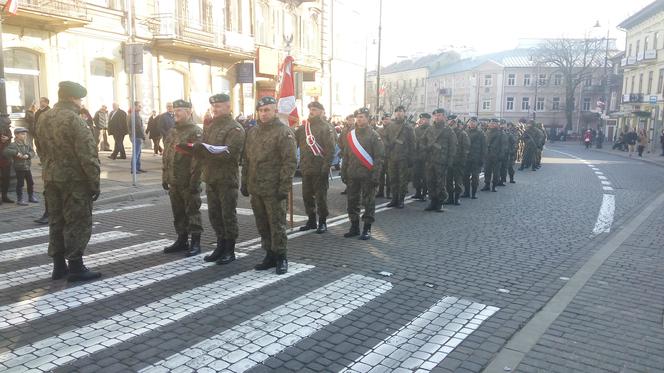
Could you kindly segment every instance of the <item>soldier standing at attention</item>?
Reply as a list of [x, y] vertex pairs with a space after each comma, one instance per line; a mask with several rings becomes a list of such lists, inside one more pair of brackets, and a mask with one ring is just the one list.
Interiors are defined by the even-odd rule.
[[503, 150], [500, 155], [499, 160], [499, 182], [496, 186], [506, 186], [507, 169], [509, 157], [509, 137], [507, 133], [507, 121], [500, 119], [499, 125], [502, 147], [503, 145]]
[[260, 99], [257, 103], [258, 118], [257, 125], [251, 128], [247, 134], [243, 159], [241, 191], [244, 196], [251, 196], [250, 202], [253, 210], [257, 228], [261, 238], [261, 246], [266, 251], [266, 255], [262, 262], [255, 266], [255, 270], [265, 270], [276, 267], [276, 274], [285, 274], [288, 268], [287, 255], [287, 235], [286, 206], [289, 192], [297, 164], [295, 139], [291, 129], [277, 118], [277, 100], [273, 97], [267, 96]]
[[[295, 136], [300, 152], [300, 168], [302, 175], [302, 192], [305, 208], [308, 218], [307, 224], [299, 228], [301, 232], [312, 229], [317, 229], [316, 233], [323, 233], [327, 231], [326, 220], [329, 214], [327, 203], [327, 193], [329, 186], [330, 165], [335, 152], [335, 137], [332, 125], [323, 119], [324, 108], [321, 103], [314, 101], [308, 105], [310, 112], [308, 120], [295, 131]], [[318, 224], [316, 219], [318, 214]]]
[[[476, 195], [479, 183], [479, 174], [486, 156], [486, 138], [484, 132], [477, 128], [477, 117], [471, 117], [468, 123], [468, 134], [470, 142], [470, 146], [467, 161], [465, 166], [464, 183], [465, 194], [462, 196], [466, 198], [477, 199]], [[472, 195], [470, 193], [472, 187]]]
[[[169, 133], [164, 143], [162, 174], [162, 186], [164, 190], [168, 190], [174, 219], [174, 225], [178, 238], [172, 245], [165, 248], [164, 253], [172, 253], [186, 250], [186, 256], [193, 256], [200, 253], [200, 239], [203, 228], [202, 227], [200, 209], [201, 204], [200, 191], [200, 175], [201, 171], [200, 164], [193, 156], [193, 150], [190, 145], [201, 141], [203, 131], [192, 121], [192, 103], [182, 100], [177, 100], [173, 103], [175, 122], [175, 126]], [[189, 233], [191, 236], [191, 243], [188, 244]]]
[[[508, 143], [507, 141], [508, 149], [508, 155], [506, 165], [506, 170], [509, 177], [509, 183], [516, 183], [514, 179], [515, 171], [515, 165], [517, 154], [518, 139], [517, 132], [512, 122], [507, 123], [507, 129], [506, 133], [508, 137]], [[504, 184], [507, 175], [501, 175], [502, 181]]]
[[426, 177], [428, 185], [428, 190], [430, 198], [430, 203], [425, 209], [425, 211], [443, 212], [442, 203], [449, 197], [446, 191], [447, 175], [449, 167], [453, 165], [454, 158], [457, 151], [457, 139], [455, 133], [447, 124], [446, 114], [444, 109], [440, 108], [433, 111], [433, 115], [434, 123], [428, 130], [425, 136], [424, 149], [426, 153]]
[[430, 126], [431, 115], [427, 113], [422, 113], [419, 117], [419, 125], [414, 129], [415, 137], [415, 149], [413, 173], [413, 185], [416, 191], [416, 192], [413, 198], [420, 201], [425, 201], [426, 199], [427, 191], [425, 165], [426, 153], [424, 147], [425, 137], [426, 133]]
[[395, 109], [395, 119], [384, 132], [385, 136], [383, 138], [387, 163], [387, 171], [392, 197], [391, 202], [387, 204], [387, 207], [392, 207], [403, 208], [405, 196], [410, 178], [410, 170], [413, 164], [413, 160], [415, 148], [415, 136], [413, 128], [405, 120], [405, 109], [402, 105]]
[[487, 153], [484, 170], [484, 181], [485, 185], [482, 191], [488, 191], [497, 192], [496, 187], [500, 181], [500, 160], [505, 150], [503, 143], [502, 131], [498, 127], [498, 119], [491, 119], [489, 123], [489, 128], [486, 133], [487, 143]]
[[45, 185], [45, 193], [49, 218], [49, 242], [48, 253], [53, 259], [54, 265], [52, 275], [53, 280], [61, 279], [68, 275], [68, 281], [85, 281], [99, 278], [102, 273], [90, 271], [83, 263], [83, 254], [91, 236], [92, 222], [92, 206], [100, 194], [100, 165], [96, 143], [91, 132], [79, 115], [81, 104], [81, 99], [87, 95], [87, 90], [79, 84], [68, 81], [59, 82], [58, 102], [53, 108], [42, 115], [37, 129], [38, 149], [43, 167], [43, 178]]
[[527, 126], [527, 127], [522, 137], [524, 144], [524, 152], [523, 156], [519, 170], [531, 167], [532, 171], [536, 171], [536, 159], [535, 159], [539, 144], [539, 132], [534, 126], [535, 121], [529, 120]]
[[[371, 236], [371, 227], [374, 221], [375, 207], [375, 190], [379, 180], [384, 156], [384, 145], [378, 133], [369, 127], [369, 111], [366, 107], [355, 111], [356, 128], [347, 134], [343, 165], [341, 170], [342, 180], [347, 186], [347, 209], [351, 226], [349, 231], [343, 236], [347, 238], [359, 235], [361, 240], [369, 240]], [[360, 204], [362, 204], [365, 210], [362, 216], [364, 226], [361, 236], [359, 228], [360, 224]]]
[[448, 200], [447, 198], [446, 204], [460, 205], [459, 198], [463, 190], [464, 181], [463, 177], [470, 146], [470, 141], [467, 133], [461, 128], [461, 124], [457, 123], [455, 114], [448, 116], [449, 124], [456, 136], [457, 140], [457, 149], [453, 164], [450, 169], [447, 180]]
[[[389, 177], [387, 174], [387, 166], [383, 165], [381, 168], [381, 172], [378, 187], [378, 191], [376, 195], [377, 198], [391, 198], [391, 186], [388, 179]], [[391, 122], [391, 113], [384, 113], [381, 118], [381, 126], [378, 126], [377, 132], [381, 138], [381, 140], [385, 140], [386, 131], [389, 126]]]
[[216, 248], [211, 254], [204, 257], [204, 261], [220, 264], [227, 264], [235, 260], [234, 250], [239, 231], [236, 213], [239, 183], [239, 163], [244, 145], [245, 137], [244, 128], [231, 116], [231, 108], [230, 97], [226, 94], [215, 94], [209, 98], [213, 113], [213, 120], [204, 131], [202, 141], [207, 144], [217, 146], [227, 146], [228, 150], [218, 153], [211, 153], [200, 143], [195, 144], [194, 155], [202, 164], [202, 177], [206, 184], [206, 191], [208, 199], [208, 209], [209, 219], [217, 238]]
[[[347, 135], [351, 130], [355, 128], [355, 119], [353, 115], [348, 115], [345, 119], [344, 124], [343, 122], [343, 127], [339, 135], [338, 141], [339, 149], [339, 156], [341, 159], [341, 163], [345, 162], [344, 155], [344, 147], [348, 145], [345, 142]], [[346, 188], [340, 193], [343, 195], [347, 194]]]

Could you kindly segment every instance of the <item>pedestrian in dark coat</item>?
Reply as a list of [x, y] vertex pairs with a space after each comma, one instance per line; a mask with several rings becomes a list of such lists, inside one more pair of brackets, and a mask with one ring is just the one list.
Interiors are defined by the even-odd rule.
[[162, 154], [163, 150], [160, 144], [161, 138], [161, 132], [159, 128], [159, 116], [157, 116], [156, 111], [152, 111], [150, 118], [149, 116], [146, 132], [153, 144], [154, 155], [158, 155]]
[[113, 109], [110, 114], [108, 123], [109, 129], [109, 133], [114, 137], [114, 148], [112, 154], [108, 157], [115, 160], [119, 153], [121, 159], [126, 159], [126, 152], [123, 143], [124, 139], [128, 132], [127, 121], [127, 114], [124, 110], [120, 109], [118, 103], [113, 103]]

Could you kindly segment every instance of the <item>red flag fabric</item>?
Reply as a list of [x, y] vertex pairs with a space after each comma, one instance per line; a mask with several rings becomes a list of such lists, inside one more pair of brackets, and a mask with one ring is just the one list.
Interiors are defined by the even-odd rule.
[[292, 56], [287, 56], [283, 62], [281, 74], [281, 83], [278, 96], [278, 113], [283, 114], [288, 116], [289, 127], [299, 124], [299, 117], [296, 105], [295, 94], [293, 71], [293, 64], [294, 60]]
[[7, 0], [4, 7], [3, 8], [3, 12], [6, 12], [10, 14], [15, 15], [17, 14], [18, 2], [18, 0]]

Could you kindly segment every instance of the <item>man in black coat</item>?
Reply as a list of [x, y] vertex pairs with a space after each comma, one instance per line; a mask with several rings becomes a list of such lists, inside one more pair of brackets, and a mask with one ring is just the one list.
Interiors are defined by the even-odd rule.
[[127, 113], [121, 109], [117, 103], [113, 103], [113, 109], [109, 115], [108, 124], [109, 133], [114, 137], [114, 149], [112, 153], [109, 157], [111, 159], [116, 159], [118, 152], [120, 155], [120, 159], [126, 159], [126, 155], [123, 143], [124, 139], [128, 132], [127, 123]]

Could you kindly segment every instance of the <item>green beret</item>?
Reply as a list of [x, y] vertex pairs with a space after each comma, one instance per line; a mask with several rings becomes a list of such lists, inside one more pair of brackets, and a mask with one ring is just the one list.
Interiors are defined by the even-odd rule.
[[191, 109], [192, 108], [192, 104], [190, 102], [180, 99], [173, 101], [173, 108], [187, 108]]
[[432, 113], [433, 114], [446, 114], [446, 113], [445, 109], [441, 108], [437, 108], [439, 109], [435, 109]]
[[419, 118], [423, 118], [430, 119], [431, 117], [431, 115], [427, 113], [421, 113], [419, 116]]
[[448, 121], [449, 120], [453, 120], [457, 119], [457, 116], [453, 114], [451, 114], [447, 116]]
[[395, 112], [404, 112], [406, 111], [404, 106], [402, 105], [400, 105], [396, 107]]
[[495, 118], [491, 118], [489, 121], [489, 123], [499, 123], [499, 119]]
[[265, 96], [258, 100], [256, 107], [257, 109], [263, 106], [274, 104], [277, 104], [277, 100], [273, 97], [269, 96]]
[[355, 111], [354, 114], [355, 116], [363, 114], [367, 116], [367, 117], [370, 116], [370, 112], [368, 108], [364, 107]]
[[69, 81], [63, 81], [59, 83], [59, 96], [66, 97], [82, 98], [86, 96], [87, 92], [86, 88], [79, 84], [75, 82]]
[[479, 119], [477, 117], [473, 116], [474, 117], [470, 117], [469, 121], [476, 121]]
[[210, 104], [219, 103], [229, 102], [230, 100], [230, 96], [226, 94], [222, 93], [221, 93], [211, 96], [209, 99]]
[[319, 102], [317, 101], [313, 101], [309, 103], [308, 106], [309, 109], [314, 108], [321, 109], [319, 110], [324, 110], [324, 106]]

